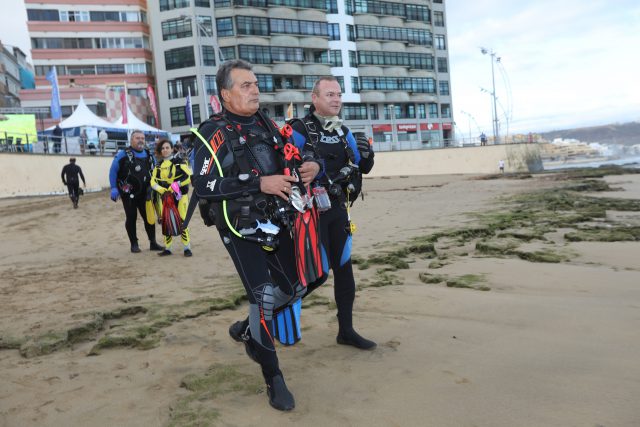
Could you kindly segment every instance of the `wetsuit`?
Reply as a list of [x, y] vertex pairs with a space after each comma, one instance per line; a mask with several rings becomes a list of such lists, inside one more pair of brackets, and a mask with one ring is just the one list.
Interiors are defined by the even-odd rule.
[[[215, 116], [200, 125], [199, 132], [206, 141], [209, 148], [197, 137], [193, 152], [193, 184], [195, 193], [200, 200], [201, 213], [207, 225], [216, 224], [221, 238], [239, 274], [247, 294], [250, 306], [249, 313], [250, 343], [262, 368], [265, 380], [281, 374], [271, 332], [271, 322], [275, 310], [291, 303], [303, 295], [306, 289], [300, 285], [295, 264], [293, 244], [289, 231], [272, 214], [275, 206], [284, 200], [260, 192], [260, 176], [283, 174], [283, 157], [276, 147], [282, 147], [282, 140], [271, 120], [259, 114], [249, 117], [238, 116], [225, 111], [223, 116]], [[280, 247], [275, 251], [265, 251], [259, 244], [237, 236], [226, 223], [222, 206], [222, 200], [226, 200], [228, 218], [233, 228], [242, 232], [256, 225], [256, 220], [268, 219], [280, 228], [277, 237]], [[223, 177], [220, 177], [209, 147], [215, 152], [223, 171]], [[202, 204], [204, 199], [216, 203]]]
[[139, 212], [144, 222], [145, 230], [152, 247], [157, 246], [155, 238], [155, 226], [147, 221], [145, 201], [150, 200], [151, 193], [150, 182], [151, 172], [155, 164], [155, 160], [148, 150], [137, 151], [128, 146], [126, 149], [119, 151], [113, 159], [109, 174], [110, 185], [112, 190], [117, 189], [121, 198], [126, 217], [125, 226], [132, 248], [138, 244], [136, 228], [137, 212]]
[[[334, 294], [338, 311], [339, 329], [338, 341], [352, 333], [352, 314], [355, 297], [355, 287], [351, 259], [352, 239], [346, 207], [346, 186], [349, 181], [341, 181], [339, 185], [329, 185], [329, 179], [336, 180], [342, 168], [350, 164], [357, 165], [362, 173], [369, 173], [374, 163], [372, 150], [366, 159], [362, 157], [353, 134], [345, 125], [331, 131], [324, 130], [318, 118], [312, 113], [299, 120], [295, 120], [291, 123], [294, 130], [293, 137], [297, 148], [310, 144], [315, 147], [317, 156], [323, 163], [323, 173], [316, 178], [326, 189], [330, 196], [331, 208], [321, 213], [319, 222], [323, 252], [327, 255], [329, 264], [334, 273]], [[327, 280], [327, 273], [321, 279], [308, 286], [308, 294]], [[367, 349], [367, 344], [363, 342], [349, 343]]]
[[[191, 171], [188, 166], [179, 158], [173, 157], [164, 160], [154, 168], [151, 178], [150, 184], [152, 189], [156, 192], [158, 197], [155, 197], [156, 210], [160, 215], [162, 212], [162, 196], [168, 191], [172, 191], [170, 188], [172, 183], [177, 181], [180, 188], [181, 197], [177, 202], [178, 210], [183, 221], [186, 215], [187, 209], [189, 203], [188, 198], [189, 184], [191, 181]], [[190, 249], [190, 236], [188, 227], [182, 230], [181, 236], [181, 240], [186, 250]], [[165, 234], [164, 238], [166, 250], [170, 250], [173, 240], [173, 236]]]
[[81, 168], [73, 162], [64, 166], [61, 173], [61, 177], [64, 185], [66, 185], [68, 189], [69, 196], [73, 204], [74, 208], [77, 208], [79, 200], [79, 177], [81, 178], [84, 185], [86, 185], [85, 179], [83, 174]]

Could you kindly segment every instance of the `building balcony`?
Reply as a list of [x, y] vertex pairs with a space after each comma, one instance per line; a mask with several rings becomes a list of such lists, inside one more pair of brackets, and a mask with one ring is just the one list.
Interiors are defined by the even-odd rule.
[[354, 15], [354, 24], [357, 25], [370, 25], [379, 26], [380, 22], [379, 18], [373, 15], [367, 14], [363, 14], [365, 15]]
[[322, 22], [326, 22], [326, 12], [315, 9], [304, 9], [298, 11], [297, 15], [299, 20], [313, 21]]
[[[118, 82], [122, 82], [126, 81], [129, 84], [155, 84], [153, 75], [139, 74], [85, 74], [83, 75], [58, 75], [58, 82], [61, 87], [67, 87], [70, 89], [77, 89], [81, 90], [86, 87], [105, 86]], [[39, 76], [35, 78], [36, 88], [50, 87], [50, 82], [43, 76]]]
[[435, 94], [419, 93], [411, 93], [410, 96], [410, 101], [415, 102], [426, 103], [433, 102], [437, 102], [438, 98]]
[[328, 38], [317, 37], [311, 36], [303, 36], [300, 40], [299, 46], [305, 48], [310, 49], [321, 50], [325, 50], [329, 49], [329, 45]]
[[285, 89], [281, 91], [276, 92], [274, 98], [275, 102], [289, 103], [291, 102], [298, 103], [305, 102], [307, 96], [302, 92], [298, 90]]
[[366, 65], [368, 66], [359, 66], [358, 69], [358, 74], [361, 76], [384, 76], [385, 74], [383, 68], [378, 66]]
[[272, 74], [281, 75], [303, 75], [303, 69], [301, 65], [292, 63], [277, 63], [272, 66]]
[[34, 61], [41, 60], [50, 60], [67, 62], [71, 60], [82, 59], [101, 59], [144, 58], [149, 61], [153, 61], [151, 51], [143, 48], [129, 48], [127, 49], [32, 49], [32, 57]]
[[150, 33], [149, 27], [146, 23], [136, 22], [52, 22], [30, 21], [27, 23], [30, 34], [39, 32], [46, 33], [50, 38], [53, 33], [71, 33], [80, 38], [85, 33], [93, 33], [92, 37], [97, 37], [104, 36], [104, 33], [110, 33], [114, 32], [123, 33], [135, 33], [149, 35]]
[[384, 68], [384, 76], [387, 77], [407, 77], [409, 73], [407, 69], [401, 66], [389, 66]]
[[379, 18], [379, 26], [388, 27], [395, 27], [402, 28], [407, 26], [405, 21], [403, 18], [395, 16], [386, 16]]
[[302, 66], [302, 75], [331, 75], [331, 66], [324, 64], [317, 64], [312, 64]]
[[300, 18], [298, 18], [298, 12], [294, 9], [289, 8], [285, 7], [269, 7], [267, 13], [270, 18], [287, 19], [292, 19], [296, 20]]
[[385, 93], [380, 91], [370, 90], [372, 91], [361, 90], [360, 93], [361, 103], [384, 103], [387, 101]]
[[404, 91], [392, 91], [386, 93], [386, 101], [392, 103], [398, 103], [409, 102], [411, 99], [409, 93], [408, 93]]
[[367, 40], [357, 41], [356, 46], [358, 51], [382, 51], [382, 43], [378, 42], [379, 41]]
[[279, 46], [296, 47], [300, 47], [300, 40], [298, 37], [286, 35], [272, 35], [269, 45], [274, 46]]
[[405, 52], [407, 51], [407, 47], [405, 43], [404, 42], [392, 41], [388, 41], [386, 42], [382, 42], [380, 43], [381, 47], [380, 51], [391, 52]]
[[263, 64], [254, 64], [253, 67], [253, 72], [256, 74], [272, 74], [273, 72], [273, 67]]

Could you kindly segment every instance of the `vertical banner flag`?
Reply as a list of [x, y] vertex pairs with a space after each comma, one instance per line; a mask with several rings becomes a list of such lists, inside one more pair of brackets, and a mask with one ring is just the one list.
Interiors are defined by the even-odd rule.
[[217, 96], [212, 94], [210, 97], [210, 103], [212, 110], [213, 114], [216, 114], [222, 111], [222, 109], [219, 101], [217, 97]]
[[50, 82], [52, 86], [51, 109], [51, 118], [53, 119], [60, 120], [62, 116], [61, 110], [59, 89], [58, 82], [57, 74], [55, 66], [46, 74], [46, 79]]
[[185, 115], [188, 123], [190, 127], [193, 127], [193, 115], [191, 99], [190, 87], [188, 87], [188, 94], [185, 109]]
[[292, 102], [291, 102], [287, 109], [287, 119], [292, 119], [293, 117], [293, 106]]
[[147, 96], [149, 100], [150, 107], [154, 115], [155, 123], [155, 127], [160, 127], [158, 116], [156, 100], [154, 90], [152, 86], [148, 85], [146, 92], [147, 92]]
[[128, 110], [127, 105], [127, 90], [126, 83], [125, 81], [124, 87], [121, 91], [120, 94], [121, 106], [122, 124], [126, 124], [128, 123], [127, 110]]

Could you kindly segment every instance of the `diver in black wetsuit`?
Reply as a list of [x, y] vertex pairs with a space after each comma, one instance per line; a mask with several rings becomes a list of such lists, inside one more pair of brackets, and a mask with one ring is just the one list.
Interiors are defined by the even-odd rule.
[[[335, 77], [321, 77], [315, 82], [312, 92], [312, 108], [309, 114], [302, 119], [291, 121], [295, 143], [299, 148], [309, 144], [315, 148], [318, 157], [323, 163], [323, 174], [317, 178], [330, 196], [331, 207], [320, 214], [320, 227], [322, 243], [334, 276], [334, 292], [338, 313], [339, 328], [337, 339], [338, 344], [350, 345], [362, 349], [373, 349], [377, 344], [361, 336], [353, 329], [352, 314], [355, 297], [355, 284], [351, 260], [351, 226], [347, 210], [347, 203], [351, 204], [358, 195], [355, 191], [350, 194], [350, 198], [347, 202], [347, 189], [349, 184], [361, 187], [361, 173], [369, 173], [374, 164], [374, 154], [373, 149], [364, 135], [355, 138], [338, 116], [342, 103], [340, 85]], [[325, 281], [327, 277], [326, 272], [324, 278], [308, 286], [307, 294], [311, 292]]]
[[137, 212], [139, 212], [144, 222], [145, 230], [149, 239], [151, 251], [161, 251], [165, 248], [157, 244], [155, 236], [155, 225], [148, 223], [146, 209], [147, 202], [152, 204], [150, 183], [151, 173], [155, 165], [155, 161], [149, 150], [144, 147], [145, 141], [143, 132], [135, 129], [130, 135], [130, 146], [118, 152], [114, 158], [111, 166], [109, 175], [111, 190], [110, 197], [115, 202], [121, 196], [126, 217], [125, 226], [131, 246], [131, 253], [140, 253], [136, 230]]
[[[200, 199], [200, 211], [207, 225], [216, 224], [221, 238], [242, 280], [250, 305], [248, 322], [238, 322], [229, 329], [233, 339], [244, 341], [247, 354], [261, 366], [265, 380], [270, 404], [278, 410], [292, 410], [295, 402], [284, 381], [276, 353], [270, 327], [274, 310], [291, 303], [305, 292], [298, 279], [294, 255], [294, 245], [282, 216], [278, 216], [292, 193], [292, 187], [297, 179], [283, 173], [283, 143], [275, 124], [259, 111], [259, 96], [258, 81], [249, 62], [234, 59], [221, 64], [215, 80], [225, 110], [201, 124], [196, 135], [193, 153], [193, 182], [195, 195]], [[321, 168], [311, 157], [299, 166], [300, 177], [305, 184], [311, 182]], [[278, 249], [274, 251], [275, 241], [279, 242]]]
[[82, 179], [83, 185], [86, 188], [85, 178], [80, 167], [76, 163], [76, 158], [69, 158], [70, 163], [64, 166], [61, 173], [62, 183], [67, 186], [68, 190], [69, 196], [73, 204], [74, 209], [78, 208], [80, 192], [79, 185], [79, 177]]

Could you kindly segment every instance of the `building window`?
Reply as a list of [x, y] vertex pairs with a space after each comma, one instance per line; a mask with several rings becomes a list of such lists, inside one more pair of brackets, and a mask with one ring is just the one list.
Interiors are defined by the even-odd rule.
[[434, 11], [433, 14], [434, 22], [434, 26], [443, 27], [445, 26], [444, 21], [444, 13], [440, 11]]
[[125, 73], [128, 74], [148, 74], [149, 69], [147, 67], [147, 63], [139, 63], [135, 64], [125, 64]]
[[254, 64], [272, 64], [271, 50], [269, 46], [240, 45], [238, 46], [239, 58], [250, 62]]
[[159, 0], [160, 10], [161, 11], [166, 11], [176, 9], [185, 8], [190, 6], [190, 1], [188, 0]]
[[165, 51], [165, 66], [166, 70], [170, 70], [183, 68], [195, 66], [194, 50], [192, 46], [187, 46], [189, 47], [184, 47], [172, 49]]
[[57, 9], [43, 10], [45, 9], [27, 9], [28, 21], [59, 21], [60, 19], [59, 13]]
[[65, 22], [90, 22], [90, 16], [88, 11], [60, 11], [60, 21]]
[[291, 34], [308, 35], [328, 36], [328, 24], [324, 22], [308, 21], [302, 20], [282, 19], [270, 18], [269, 23], [271, 33]]
[[258, 81], [259, 90], [262, 92], [274, 92], [274, 86], [273, 77], [272, 75], [268, 75], [258, 74], [256, 77]]
[[271, 54], [272, 62], [305, 62], [304, 56], [304, 52], [302, 48], [292, 47], [281, 47], [273, 46], [270, 48]]
[[432, 42], [432, 36], [429, 31], [409, 28], [387, 27], [368, 25], [357, 25], [357, 35], [358, 39], [389, 40], [402, 41], [418, 45], [431, 46]]
[[358, 65], [357, 56], [356, 51], [352, 51], [350, 50], [348, 51], [349, 57], [349, 66], [352, 67], [356, 68]]
[[342, 111], [342, 115], [345, 120], [367, 120], [367, 104], [343, 104]]
[[217, 37], [225, 37], [234, 35], [233, 28], [232, 18], [217, 18], [216, 23]]
[[213, 37], [213, 33], [212, 18], [209, 16], [197, 16], [199, 33], [201, 37]]
[[202, 62], [204, 66], [214, 66], [216, 65], [215, 54], [215, 48], [212, 46], [203, 45], [201, 50], [202, 56]]
[[326, 0], [326, 6], [327, 12], [333, 14], [337, 14], [338, 12], [337, 0]]
[[351, 79], [351, 85], [352, 93], [359, 93], [360, 91], [359, 82], [359, 78], [354, 76], [352, 76]]
[[380, 117], [379, 116], [377, 105], [373, 104], [369, 104], [369, 118], [372, 120], [376, 120]]
[[449, 84], [449, 82], [447, 81], [439, 81], [439, 94], [443, 96], [448, 95], [450, 95]]
[[97, 74], [124, 74], [125, 70], [125, 68], [124, 64], [101, 64], [96, 66]]
[[329, 53], [329, 61], [331, 66], [334, 67], [342, 67], [343, 64], [342, 59], [342, 54], [341, 50], [330, 50]]
[[170, 40], [183, 38], [192, 36], [192, 25], [190, 19], [175, 19], [162, 22], [161, 26], [162, 30], [163, 40]]
[[205, 88], [207, 95], [217, 94], [217, 88], [215, 80], [216, 76], [214, 75], [205, 75]]
[[353, 25], [347, 24], [346, 23], [347, 33], [347, 40], [350, 41], [355, 41], [356, 39], [355, 27]]
[[229, 0], [214, 0], [214, 8], [218, 8], [229, 7], [231, 6], [231, 1]]
[[[294, 8], [308, 8], [326, 10], [331, 10], [332, 6], [330, 3], [334, 2], [335, 4], [336, 0], [269, 0], [268, 3], [269, 6], [284, 6]], [[329, 12], [332, 13], [338, 13], [336, 12]]]
[[426, 117], [426, 108], [425, 104], [418, 104], [418, 118], [421, 119], [425, 119]]
[[430, 103], [428, 104], [429, 114], [429, 118], [437, 118], [439, 117], [437, 104], [435, 103]]
[[407, 77], [403, 78], [389, 77], [372, 77], [364, 76], [360, 78], [361, 90], [369, 90], [392, 91], [398, 90], [419, 93], [426, 93], [435, 94], [435, 80], [432, 78], [411, 78]]
[[168, 93], [169, 99], [182, 98], [187, 97], [189, 90], [192, 96], [198, 96], [197, 81], [196, 76], [189, 76], [185, 77], [167, 81]]
[[208, 0], [195, 0], [195, 5], [196, 7], [200, 7], [209, 8], [210, 6], [210, 1]]
[[220, 61], [224, 61], [232, 59], [236, 59], [236, 56], [235, 47], [231, 46], [232, 47], [222, 47], [219, 49]]
[[450, 104], [441, 104], [440, 109], [442, 118], [451, 118], [451, 113]]
[[242, 16], [236, 16], [236, 29], [238, 35], [256, 35], [269, 36], [269, 23], [267, 18], [258, 17]]
[[329, 39], [332, 40], [340, 40], [340, 37], [339, 24], [335, 23], [329, 23], [328, 26]]
[[[171, 126], [174, 127], [190, 125], [187, 121], [186, 115], [185, 106], [176, 107], [170, 108]], [[199, 110], [200, 106], [196, 104], [197, 105], [192, 105], [192, 110], [193, 120], [194, 124], [200, 123], [200, 112]]]
[[360, 51], [358, 53], [358, 65], [385, 65], [404, 66], [416, 69], [434, 70], [433, 57], [429, 54], [405, 52], [361, 51]]
[[446, 50], [446, 46], [445, 37], [444, 35], [436, 35], [435, 38], [435, 43], [436, 49], [441, 50]]
[[438, 72], [445, 73], [449, 72], [448, 71], [448, 67], [447, 60], [446, 58], [439, 58], [441, 57], [437, 58], [438, 70]]

